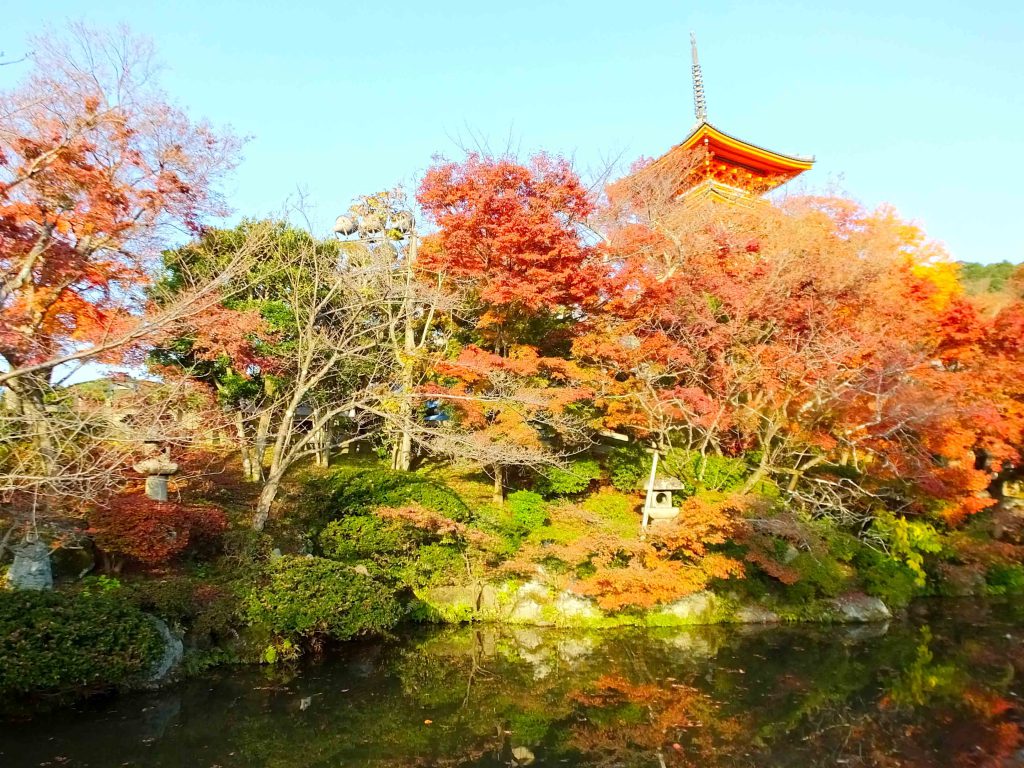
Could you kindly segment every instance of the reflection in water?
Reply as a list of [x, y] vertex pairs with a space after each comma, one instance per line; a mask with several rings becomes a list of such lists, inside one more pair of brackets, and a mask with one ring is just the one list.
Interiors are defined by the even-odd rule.
[[891, 626], [823, 627], [716, 627], [673, 630], [590, 632], [484, 627], [422, 631], [398, 643], [353, 645], [334, 658], [289, 673], [248, 668], [219, 670], [207, 678], [150, 695], [130, 696], [0, 726], [0, 766], [325, 766], [794, 766], [1024, 766], [1022, 694], [1024, 613], [941, 603]]

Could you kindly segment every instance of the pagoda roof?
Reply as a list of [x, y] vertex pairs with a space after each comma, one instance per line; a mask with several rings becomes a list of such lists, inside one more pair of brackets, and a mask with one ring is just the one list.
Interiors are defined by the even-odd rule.
[[[760, 194], [785, 183], [813, 166], [814, 158], [787, 155], [770, 150], [739, 139], [719, 129], [705, 120], [701, 120], [684, 140], [634, 175], [635, 179], [655, 177], [659, 175], [678, 176], [678, 194], [687, 194], [709, 180], [715, 180], [721, 186], [731, 187], [751, 193]], [[695, 164], [690, 154], [704, 152], [704, 160]]]
[[706, 121], [701, 121], [684, 140], [670, 151], [692, 149], [706, 142], [715, 155], [731, 159], [745, 159], [772, 172], [792, 172], [799, 173], [810, 169], [814, 162], [814, 157], [792, 156], [772, 151], [737, 138], [723, 131]]

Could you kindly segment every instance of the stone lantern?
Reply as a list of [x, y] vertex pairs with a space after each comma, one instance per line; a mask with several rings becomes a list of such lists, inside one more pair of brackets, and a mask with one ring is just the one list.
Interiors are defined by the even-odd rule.
[[669, 520], [679, 515], [679, 508], [673, 505], [673, 492], [684, 490], [684, 484], [677, 478], [658, 474], [660, 451], [655, 448], [652, 452], [652, 460], [643, 512], [642, 527], [646, 529], [651, 520]]
[[47, 590], [53, 588], [53, 581], [49, 549], [42, 540], [34, 533], [26, 536], [22, 543], [13, 547], [14, 559], [7, 576], [8, 582], [13, 589], [24, 590]]
[[665, 520], [675, 518], [679, 513], [679, 507], [674, 505], [673, 492], [680, 492], [686, 487], [678, 478], [660, 475], [656, 477], [649, 495], [647, 515], [650, 520]]
[[159, 440], [147, 440], [146, 444], [152, 455], [135, 464], [132, 468], [140, 474], [146, 476], [146, 494], [148, 498], [161, 502], [168, 502], [168, 477], [176, 473], [178, 469], [178, 465], [170, 460], [169, 447], [165, 445], [161, 450]]

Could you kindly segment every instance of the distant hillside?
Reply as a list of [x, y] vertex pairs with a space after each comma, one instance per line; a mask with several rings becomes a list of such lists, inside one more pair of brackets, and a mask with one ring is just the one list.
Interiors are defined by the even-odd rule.
[[969, 293], [975, 294], [1001, 291], [1017, 269], [1023, 266], [1007, 261], [987, 264], [960, 262], [962, 282]]

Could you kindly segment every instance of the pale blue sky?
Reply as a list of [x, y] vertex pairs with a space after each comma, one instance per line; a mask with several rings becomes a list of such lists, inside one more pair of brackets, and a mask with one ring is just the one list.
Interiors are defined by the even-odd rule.
[[[947, 244], [956, 259], [1024, 261], [1024, 95], [1024, 3], [977, 0], [973, 2], [677, 2], [646, 0], [627, 2], [362, 2], [227, 0], [45, 0], [5, 4], [0, 49], [17, 56], [27, 34], [72, 17], [103, 25], [123, 21], [153, 38], [168, 69], [163, 83], [189, 110], [253, 136], [229, 192], [239, 215], [272, 213], [300, 188], [306, 191], [322, 227], [356, 195], [415, 179], [437, 152], [455, 157], [478, 136], [498, 150], [511, 138], [523, 154], [539, 148], [572, 157], [583, 172], [612, 158], [659, 154], [684, 137], [693, 124], [687, 33], [698, 32], [711, 122], [732, 134], [782, 152], [815, 155], [818, 163], [803, 185], [812, 190], [838, 189], [870, 206], [887, 201]], [[18, 67], [0, 68], [0, 88], [10, 83]]]

